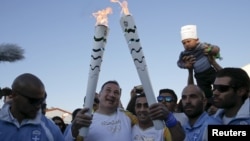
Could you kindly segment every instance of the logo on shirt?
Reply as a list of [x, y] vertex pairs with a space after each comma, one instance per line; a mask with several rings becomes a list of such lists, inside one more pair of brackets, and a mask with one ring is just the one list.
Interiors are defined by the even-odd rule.
[[34, 141], [41, 141], [41, 131], [37, 130], [33, 130], [31, 136], [31, 140]]
[[135, 141], [155, 141], [154, 137], [147, 137], [143, 135], [136, 135], [134, 138]]
[[121, 130], [121, 121], [119, 120], [114, 120], [110, 121], [103, 121], [102, 124], [104, 126], [111, 132], [113, 133], [118, 132]]

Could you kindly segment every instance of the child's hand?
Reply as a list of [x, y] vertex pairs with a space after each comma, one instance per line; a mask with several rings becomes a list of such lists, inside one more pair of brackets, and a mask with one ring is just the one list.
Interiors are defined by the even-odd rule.
[[211, 53], [212, 49], [212, 47], [211, 46], [205, 45], [204, 50], [205, 51], [203, 51], [205, 55], [209, 55]]
[[193, 64], [195, 63], [195, 57], [192, 55], [188, 55], [190, 56], [184, 56], [182, 59], [185, 65], [185, 69], [186, 68], [190, 69], [193, 68]]

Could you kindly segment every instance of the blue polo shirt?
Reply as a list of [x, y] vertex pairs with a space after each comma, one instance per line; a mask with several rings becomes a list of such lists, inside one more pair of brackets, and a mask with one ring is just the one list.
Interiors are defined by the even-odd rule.
[[186, 141], [206, 141], [208, 140], [207, 133], [207, 129], [208, 125], [221, 125], [222, 123], [218, 120], [208, 115], [207, 112], [203, 112], [192, 127], [190, 126], [189, 122], [185, 122], [187, 123], [183, 125], [183, 129], [184, 129], [186, 135], [185, 140]]
[[27, 119], [23, 120], [21, 124], [13, 117], [10, 111], [10, 106], [9, 104], [5, 104], [0, 111], [0, 140], [3, 141], [64, 141], [64, 138], [62, 133], [58, 127], [51, 120], [47, 118], [39, 111], [35, 119]]

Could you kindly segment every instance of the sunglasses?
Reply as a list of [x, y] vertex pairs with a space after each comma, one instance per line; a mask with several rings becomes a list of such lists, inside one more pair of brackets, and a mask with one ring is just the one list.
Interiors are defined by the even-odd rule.
[[28, 100], [31, 105], [40, 105], [44, 102], [45, 98], [32, 98], [25, 95], [19, 92], [17, 92], [17, 93]]
[[166, 102], [170, 102], [174, 101], [174, 98], [171, 96], [158, 96], [157, 99], [158, 102], [163, 102], [163, 100]]
[[222, 93], [227, 91], [231, 88], [233, 88], [234, 90], [235, 87], [228, 85], [213, 85], [213, 91], [217, 90]]

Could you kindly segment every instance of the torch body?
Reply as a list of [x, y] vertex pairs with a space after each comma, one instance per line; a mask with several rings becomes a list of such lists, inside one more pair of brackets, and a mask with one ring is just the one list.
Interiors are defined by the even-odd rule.
[[[92, 51], [90, 65], [88, 79], [86, 94], [85, 107], [89, 108], [90, 110], [85, 114], [91, 115], [92, 113], [92, 109], [94, 101], [96, 90], [97, 85], [102, 61], [103, 59], [104, 50], [108, 33], [108, 27], [104, 25], [97, 25], [95, 28], [94, 43]], [[81, 128], [79, 132], [80, 136], [86, 137], [84, 136], [86, 136], [88, 132], [88, 128], [84, 128]]]
[[[130, 15], [126, 15], [121, 17], [120, 22], [123, 32], [131, 54], [133, 60], [138, 73], [140, 79], [143, 86], [143, 89], [144, 91], [149, 105], [153, 105], [151, 104], [156, 103], [156, 99], [153, 91], [150, 79], [147, 68], [147, 66], [144, 54], [141, 46], [139, 37], [137, 32], [137, 28], [134, 21], [133, 17]], [[156, 129], [160, 129], [164, 128], [164, 122], [159, 120], [154, 120], [153, 122]]]

